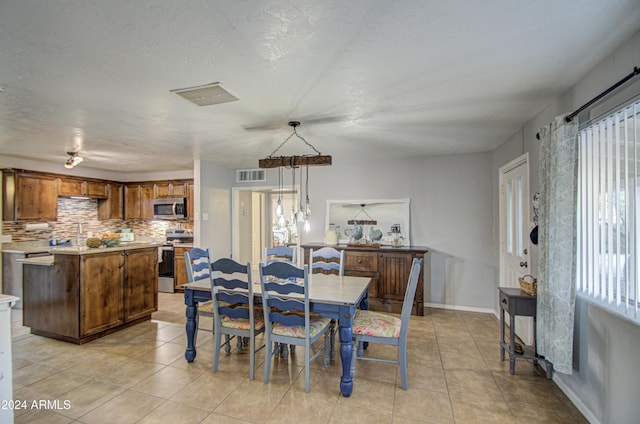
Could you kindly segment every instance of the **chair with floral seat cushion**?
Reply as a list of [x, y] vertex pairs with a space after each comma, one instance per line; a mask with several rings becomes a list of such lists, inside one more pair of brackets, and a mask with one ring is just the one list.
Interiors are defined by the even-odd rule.
[[[184, 253], [188, 282], [191, 283], [201, 281], [210, 281], [211, 277], [210, 266], [210, 257], [208, 249], [194, 248]], [[212, 301], [199, 303], [198, 306], [197, 323], [198, 329], [211, 332], [214, 329], [199, 327], [199, 317], [204, 316], [213, 318], [213, 305]]]
[[[230, 354], [231, 347], [230, 343], [232, 338], [238, 338], [237, 349], [242, 350], [244, 340], [248, 340], [250, 360], [250, 380], [254, 380], [255, 358], [255, 353], [265, 346], [261, 346], [256, 349], [256, 336], [264, 332], [265, 328], [262, 309], [254, 305], [253, 283], [251, 267], [251, 263], [243, 264], [229, 258], [221, 258], [211, 264], [212, 278], [212, 295], [214, 318], [214, 347], [213, 372], [217, 372], [218, 368], [221, 347], [225, 346], [225, 353]], [[225, 344], [221, 343], [223, 333], [225, 337]]]
[[[400, 368], [402, 389], [408, 390], [407, 369], [407, 344], [408, 328], [416, 290], [422, 265], [423, 259], [414, 258], [411, 268], [408, 285], [406, 290], [400, 317], [378, 312], [366, 310], [357, 310], [353, 320], [353, 352], [351, 366], [351, 376], [355, 379], [356, 360], [366, 360], [398, 364]], [[381, 343], [398, 347], [397, 360], [393, 360], [369, 357], [364, 357], [362, 346], [363, 342]]]
[[[310, 248], [309, 258], [309, 262], [313, 274], [322, 273], [343, 276], [344, 274], [344, 250], [339, 250], [332, 247], [323, 247], [317, 250]], [[335, 331], [336, 321], [332, 319], [330, 330], [330, 339], [331, 347], [330, 352], [331, 360], [335, 360]]]
[[[287, 262], [273, 262], [265, 266], [263, 262], [260, 266], [260, 278], [262, 289], [262, 298], [265, 320], [265, 343], [266, 349], [264, 382], [268, 384], [270, 377], [272, 350], [272, 343], [295, 345], [304, 347], [305, 363], [305, 391], [310, 392], [310, 363], [324, 353], [324, 366], [329, 367], [329, 343], [328, 332], [331, 319], [310, 313], [308, 265], [301, 269]], [[324, 337], [324, 347], [311, 355], [312, 346], [320, 337]]]
[[[296, 248], [282, 245], [278, 245], [270, 248], [265, 248], [264, 255], [264, 262], [268, 264], [274, 261], [285, 261], [290, 263], [296, 265], [296, 254], [297, 250]], [[275, 351], [286, 360], [288, 357], [289, 349], [292, 354], [295, 350], [295, 345], [291, 345], [288, 350], [286, 345], [277, 343], [274, 347], [274, 351]]]

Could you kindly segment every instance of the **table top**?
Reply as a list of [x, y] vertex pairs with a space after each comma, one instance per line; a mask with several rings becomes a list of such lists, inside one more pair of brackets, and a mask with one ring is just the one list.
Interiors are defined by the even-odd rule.
[[507, 287], [498, 287], [499, 291], [510, 297], [537, 298], [534, 296], [530, 295], [519, 288]]
[[[316, 274], [309, 274], [309, 297], [311, 302], [316, 302], [329, 304], [350, 305], [354, 305], [358, 303], [371, 281], [370, 277], [339, 276], [335, 275]], [[209, 281], [203, 281], [185, 284], [180, 287], [187, 289], [206, 291], [210, 291], [211, 289]], [[262, 295], [262, 289], [259, 281], [255, 281], [253, 287], [254, 295]]]

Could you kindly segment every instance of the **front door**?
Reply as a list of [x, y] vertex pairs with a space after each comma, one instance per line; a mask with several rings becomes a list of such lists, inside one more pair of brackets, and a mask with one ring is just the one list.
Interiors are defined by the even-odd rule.
[[[530, 252], [529, 234], [531, 226], [529, 219], [529, 173], [528, 154], [525, 154], [501, 167], [499, 171], [500, 195], [500, 287], [519, 287], [519, 277], [532, 273], [530, 269]], [[531, 344], [533, 336], [532, 318], [516, 317], [516, 331], [519, 337], [527, 344]]]

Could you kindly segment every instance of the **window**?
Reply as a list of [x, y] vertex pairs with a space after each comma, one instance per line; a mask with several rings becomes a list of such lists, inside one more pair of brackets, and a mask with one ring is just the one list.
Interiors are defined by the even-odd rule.
[[633, 319], [640, 321], [640, 127], [640, 101], [636, 101], [601, 120], [580, 129], [578, 138], [579, 148], [577, 239], [577, 291]]

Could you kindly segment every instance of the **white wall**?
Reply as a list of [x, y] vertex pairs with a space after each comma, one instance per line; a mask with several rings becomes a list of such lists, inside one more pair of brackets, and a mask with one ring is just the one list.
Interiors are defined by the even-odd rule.
[[[601, 309], [579, 296], [576, 301], [574, 340], [574, 367], [572, 375], [554, 374], [554, 380], [581, 410], [590, 422], [611, 423], [625, 423], [638, 422], [640, 415], [640, 404], [637, 400], [640, 392], [640, 368], [638, 364], [640, 348], [640, 326], [613, 315]], [[527, 151], [530, 155], [531, 187], [532, 194], [539, 190], [539, 147], [535, 136], [539, 129], [553, 120], [556, 115], [570, 113], [631, 72], [635, 66], [640, 66], [640, 31], [586, 75], [571, 89], [560, 97], [492, 153], [494, 169]], [[640, 76], [594, 107], [590, 116], [594, 118], [601, 113], [640, 93]], [[498, 211], [497, 170], [493, 180], [493, 208]], [[498, 250], [497, 211], [494, 216], [493, 247]], [[537, 273], [538, 248], [532, 248], [532, 272]], [[580, 121], [589, 119], [589, 114], [585, 114]]]
[[231, 189], [235, 175], [235, 170], [204, 161], [195, 161], [194, 180], [196, 185], [194, 227], [196, 245], [209, 249], [213, 258], [231, 257]]
[[[491, 246], [492, 240], [492, 158], [490, 153], [478, 154], [421, 157], [402, 160], [392, 160], [376, 163], [365, 160], [347, 160], [335, 157], [331, 167], [314, 167], [309, 170], [312, 232], [301, 235], [301, 243], [324, 241], [326, 200], [375, 199], [398, 199], [409, 198], [411, 202], [411, 240], [413, 245], [427, 246], [432, 253], [430, 278], [425, 289], [425, 303], [489, 311], [493, 310], [497, 291], [497, 277], [496, 258]], [[266, 185], [277, 186], [277, 171], [269, 170]]]

